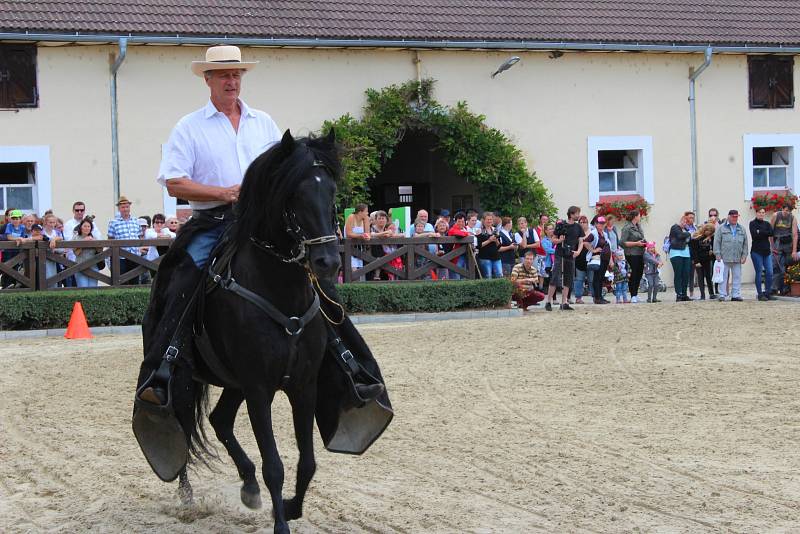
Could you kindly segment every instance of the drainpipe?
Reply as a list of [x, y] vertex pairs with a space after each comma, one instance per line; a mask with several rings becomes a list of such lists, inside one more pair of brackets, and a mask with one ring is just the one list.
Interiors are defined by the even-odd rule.
[[118, 131], [117, 81], [117, 73], [126, 57], [128, 39], [124, 37], [119, 39], [119, 53], [111, 66], [110, 98], [111, 104], [111, 132], [112, 154], [113, 202], [115, 206], [120, 193], [119, 154]]
[[422, 81], [421, 76], [421, 60], [419, 55], [419, 51], [414, 51], [414, 57], [412, 61], [415, 65], [416, 69], [416, 77], [418, 85], [417, 96], [417, 100], [420, 110], [422, 106], [421, 89], [421, 85]]
[[692, 189], [692, 209], [696, 214], [698, 211], [698, 186], [697, 157], [697, 139], [695, 82], [702, 72], [710, 65], [713, 51], [710, 46], [705, 49], [705, 61], [696, 69], [690, 66], [689, 75], [690, 84], [689, 89], [690, 117], [691, 157]]

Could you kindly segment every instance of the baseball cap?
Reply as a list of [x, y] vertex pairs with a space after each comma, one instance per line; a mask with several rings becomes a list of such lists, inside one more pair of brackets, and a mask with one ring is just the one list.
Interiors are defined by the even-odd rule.
[[142, 218], [138, 218], [137, 220], [137, 224], [140, 226], [148, 226], [148, 224], [146, 220]]
[[596, 220], [597, 223], [604, 223], [606, 222], [606, 218], [602, 216], [599, 216]]
[[445, 217], [451, 216], [449, 210], [445, 209], [444, 209], [440, 211], [440, 216]]
[[728, 213], [728, 216], [738, 216], [739, 214], [738, 210], [734, 209], [730, 209]]
[[651, 241], [646, 243], [646, 248], [655, 248], [656, 244], [656, 243]]
[[42, 231], [43, 229], [42, 225], [38, 224], [34, 224], [31, 226], [31, 230], [37, 230]]
[[23, 217], [23, 215], [22, 211], [18, 209], [15, 209], [11, 211], [9, 215], [11, 217], [19, 217], [19, 218]]

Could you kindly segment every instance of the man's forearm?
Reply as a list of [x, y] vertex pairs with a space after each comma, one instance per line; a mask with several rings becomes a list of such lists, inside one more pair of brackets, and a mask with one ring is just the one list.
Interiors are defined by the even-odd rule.
[[170, 196], [191, 201], [216, 201], [231, 202], [235, 200], [230, 192], [231, 188], [227, 188], [207, 185], [197, 183], [185, 177], [167, 180], [167, 189]]

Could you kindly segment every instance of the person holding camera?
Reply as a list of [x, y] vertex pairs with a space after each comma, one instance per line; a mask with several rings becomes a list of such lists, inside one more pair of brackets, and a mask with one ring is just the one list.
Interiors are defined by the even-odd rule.
[[477, 260], [482, 277], [486, 279], [503, 277], [502, 263], [500, 257], [500, 241], [498, 229], [495, 229], [494, 224], [495, 218], [493, 213], [488, 211], [483, 214], [482, 223], [482, 232], [477, 236], [478, 248]]
[[556, 246], [554, 265], [552, 269], [545, 308], [548, 312], [552, 310], [552, 301], [557, 287], [561, 287], [561, 310], [575, 310], [567, 304], [568, 293], [573, 283], [575, 264], [575, 259], [582, 248], [584, 233], [577, 221], [580, 217], [580, 207], [572, 206], [568, 209], [566, 221], [559, 221], [556, 226], [552, 241]]
[[784, 276], [786, 269], [793, 261], [797, 253], [797, 241], [798, 235], [797, 222], [792, 212], [792, 207], [784, 204], [780, 212], [776, 212], [772, 217], [770, 223], [773, 229], [773, 246], [772, 253], [776, 256], [778, 271], [773, 278], [773, 286], [776, 291], [781, 294], [788, 292], [788, 288], [785, 287]]
[[679, 222], [671, 227], [669, 237], [670, 250], [669, 251], [669, 258], [673, 268], [674, 274], [674, 288], [676, 295], [676, 302], [691, 301], [687, 294], [692, 263], [689, 245], [691, 238], [691, 233], [688, 229], [688, 223], [685, 213], [681, 218]]
[[640, 225], [641, 215], [637, 209], [629, 212], [626, 218], [627, 221], [622, 229], [619, 240], [624, 251], [626, 260], [630, 268], [630, 280], [629, 287], [631, 298], [631, 303], [638, 303], [638, 291], [644, 270], [644, 263], [643, 256], [647, 242]]

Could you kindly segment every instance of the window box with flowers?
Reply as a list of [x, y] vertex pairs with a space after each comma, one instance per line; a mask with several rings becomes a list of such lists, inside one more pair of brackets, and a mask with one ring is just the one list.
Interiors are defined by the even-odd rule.
[[606, 201], [600, 201], [595, 204], [596, 214], [604, 216], [613, 215], [620, 221], [624, 221], [629, 213], [634, 210], [638, 210], [643, 218], [646, 218], [649, 213], [650, 207], [646, 200], [637, 196], [632, 198]]
[[753, 195], [751, 199], [751, 209], [756, 210], [763, 208], [768, 212], [776, 212], [781, 210], [784, 206], [788, 206], [792, 209], [796, 208], [798, 197], [789, 190], [780, 192], [758, 192]]
[[790, 290], [789, 296], [800, 297], [800, 263], [795, 263], [795, 264], [788, 266], [784, 275], [784, 283], [789, 286]]

